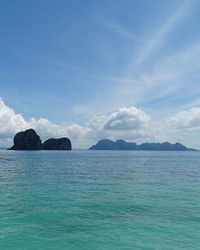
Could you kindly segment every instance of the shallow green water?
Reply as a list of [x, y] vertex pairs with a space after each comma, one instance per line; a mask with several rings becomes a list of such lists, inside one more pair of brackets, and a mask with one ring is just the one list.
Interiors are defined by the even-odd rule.
[[82, 249], [86, 250], [153, 249], [200, 249], [200, 152], [141, 152], [119, 151], [83, 151], [61, 152], [22, 152], [0, 151], [0, 250], [45, 250], [49, 249], [62, 250], [75, 250]]

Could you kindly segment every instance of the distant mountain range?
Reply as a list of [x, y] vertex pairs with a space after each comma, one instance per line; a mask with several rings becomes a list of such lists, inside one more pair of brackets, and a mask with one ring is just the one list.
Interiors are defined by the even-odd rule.
[[127, 142], [123, 140], [121, 140], [113, 141], [108, 139], [105, 139], [98, 141], [97, 144], [89, 148], [89, 150], [139, 150], [148, 151], [146, 150], [153, 151], [197, 151], [196, 149], [188, 148], [185, 146], [179, 143], [172, 144], [168, 142], [160, 143], [143, 143], [138, 145], [138, 144], [131, 142]]

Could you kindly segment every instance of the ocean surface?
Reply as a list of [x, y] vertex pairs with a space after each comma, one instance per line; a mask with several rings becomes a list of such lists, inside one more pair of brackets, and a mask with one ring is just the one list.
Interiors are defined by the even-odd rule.
[[156, 249], [160, 250], [191, 249], [200, 249], [200, 152], [171, 152], [103, 151], [73, 151], [69, 152], [53, 151], [47, 151], [17, 152], [0, 150], [0, 250], [107, 250]]

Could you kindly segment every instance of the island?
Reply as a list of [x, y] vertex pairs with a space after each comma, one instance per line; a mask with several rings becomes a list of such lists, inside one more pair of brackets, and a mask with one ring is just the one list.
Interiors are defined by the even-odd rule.
[[196, 149], [188, 148], [182, 144], [181, 143], [177, 143], [173, 144], [168, 142], [160, 143], [147, 143], [137, 144], [133, 142], [126, 142], [125, 140], [121, 140], [113, 141], [109, 139], [103, 139], [99, 141], [98, 140], [97, 144], [90, 147], [89, 150], [137, 150], [148, 151], [146, 150], [153, 151], [197, 151]]
[[62, 138], [54, 139], [56, 138], [51, 138], [47, 140], [43, 143], [43, 150], [71, 150], [72, 146], [71, 148], [71, 141], [67, 138]]
[[51, 138], [47, 140], [43, 143], [40, 137], [35, 131], [34, 129], [27, 129], [29, 130], [22, 131], [16, 134], [13, 139], [14, 145], [10, 148], [7, 150], [71, 150], [72, 148], [71, 142], [69, 138], [66, 137], [62, 138]]

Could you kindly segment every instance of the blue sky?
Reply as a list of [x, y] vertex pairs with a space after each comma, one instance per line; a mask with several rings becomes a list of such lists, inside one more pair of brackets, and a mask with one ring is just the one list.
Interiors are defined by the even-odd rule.
[[[168, 140], [174, 142], [178, 140], [189, 145], [200, 147], [199, 139], [197, 135], [200, 127], [200, 85], [199, 81], [200, 35], [199, 29], [200, 17], [200, 2], [196, 0], [185, 1], [139, 0], [70, 1], [66, 0], [22, 1], [9, 1], [1, 0], [0, 6], [0, 95], [2, 102], [0, 113], [0, 121], [3, 125], [5, 121], [12, 125], [4, 127], [0, 133], [0, 137], [4, 138], [1, 144], [9, 144], [13, 134], [20, 129], [32, 126], [42, 133], [44, 138], [48, 135], [60, 136], [66, 134], [74, 139], [75, 147], [87, 147], [96, 140], [106, 136], [115, 139], [122, 137], [128, 140], [144, 141], [149, 140], [157, 141]], [[13, 124], [13, 116], [21, 117], [21, 123]], [[41, 122], [41, 118], [50, 123], [48, 129]], [[12, 115], [5, 116], [3, 112], [8, 107]], [[113, 119], [117, 119], [112, 127], [107, 126]], [[76, 136], [77, 128], [80, 134]], [[33, 117], [35, 123], [30, 122]], [[63, 131], [58, 133], [54, 130], [59, 130]], [[49, 129], [49, 133], [44, 132]]]

